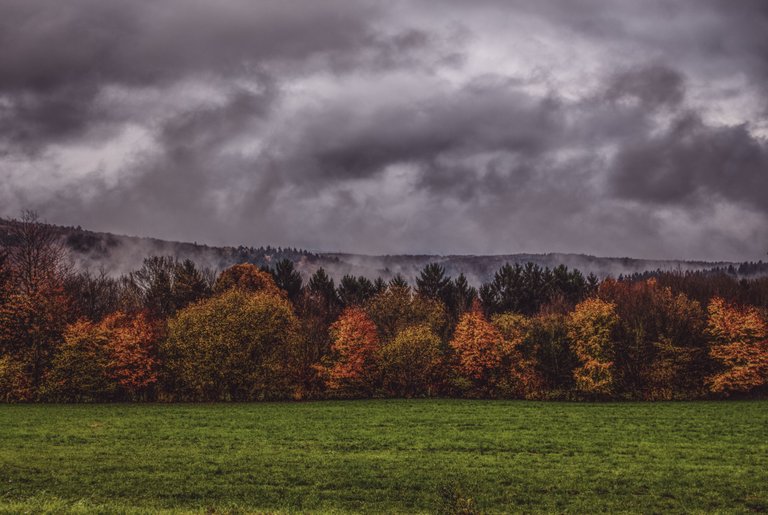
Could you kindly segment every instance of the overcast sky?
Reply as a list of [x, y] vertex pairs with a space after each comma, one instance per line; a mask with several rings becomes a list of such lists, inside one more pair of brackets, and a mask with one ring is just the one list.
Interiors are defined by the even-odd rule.
[[214, 244], [283, 245], [366, 253], [460, 253], [571, 252], [631, 257], [757, 260], [768, 250], [768, 0], [363, 1], [311, 0], [0, 0], [0, 216], [16, 216], [22, 208], [37, 209], [47, 221], [100, 230]]

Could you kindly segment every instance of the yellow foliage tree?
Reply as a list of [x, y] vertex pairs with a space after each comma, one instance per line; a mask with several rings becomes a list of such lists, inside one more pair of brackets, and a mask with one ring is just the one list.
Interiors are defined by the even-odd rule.
[[584, 393], [592, 395], [609, 395], [613, 393], [614, 379], [614, 344], [613, 333], [619, 321], [614, 304], [595, 298], [590, 298], [578, 304], [568, 318], [568, 332], [574, 353], [579, 361], [579, 365], [574, 371], [574, 378], [577, 389]]
[[176, 383], [169, 386], [183, 392], [183, 397], [195, 400], [263, 400], [293, 397], [296, 393], [296, 351], [298, 344], [298, 321], [287, 298], [264, 291], [250, 292], [237, 287], [210, 299], [188, 306], [169, 321], [167, 338], [162, 345], [162, 354], [165, 358], [168, 374]]
[[388, 395], [408, 398], [435, 394], [438, 387], [442, 361], [441, 341], [429, 325], [424, 324], [406, 328], [399, 332], [395, 338], [381, 348], [380, 365], [384, 389]]
[[104, 326], [85, 320], [80, 320], [68, 326], [64, 333], [64, 341], [58, 348], [46, 378], [46, 384], [44, 389], [45, 397], [52, 400], [65, 401], [88, 402], [113, 399], [117, 392], [117, 384], [109, 375], [110, 352], [108, 346], [111, 334]]

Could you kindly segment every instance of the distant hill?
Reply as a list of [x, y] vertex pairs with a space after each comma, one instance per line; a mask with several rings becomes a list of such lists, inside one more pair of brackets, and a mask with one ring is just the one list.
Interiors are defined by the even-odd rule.
[[[412, 283], [425, 264], [437, 262], [445, 267], [449, 275], [455, 276], [463, 272], [472, 283], [479, 284], [491, 278], [496, 270], [506, 263], [522, 263], [531, 262], [552, 268], [561, 264], [603, 277], [624, 275], [659, 270], [709, 270], [723, 268], [743, 276], [768, 275], [768, 263], [744, 263], [620, 258], [558, 253], [539, 254], [479, 255], [394, 255], [377, 256], [342, 253], [318, 253], [302, 249], [265, 246], [259, 247], [218, 247], [186, 242], [180, 242], [91, 231], [78, 227], [54, 226], [68, 249], [76, 266], [82, 269], [95, 270], [103, 269], [112, 275], [119, 275], [138, 268], [145, 257], [155, 255], [169, 255], [182, 259], [191, 259], [201, 266], [219, 270], [237, 263], [252, 263], [260, 266], [271, 265], [285, 258], [294, 262], [306, 278], [322, 266], [336, 280], [347, 274], [389, 278], [399, 273]], [[0, 243], [7, 244], [9, 231], [14, 221], [0, 219]]]

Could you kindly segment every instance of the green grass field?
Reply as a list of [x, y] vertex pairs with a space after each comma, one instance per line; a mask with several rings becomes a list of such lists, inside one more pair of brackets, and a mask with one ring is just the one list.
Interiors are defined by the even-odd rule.
[[154, 512], [158, 511], [237, 512], [283, 511], [292, 512], [434, 512], [445, 498], [441, 491], [451, 484], [484, 511], [664, 512], [699, 511], [751, 512], [768, 510], [768, 402], [583, 404], [450, 400], [423, 400], [209, 405], [0, 405], [0, 512]]

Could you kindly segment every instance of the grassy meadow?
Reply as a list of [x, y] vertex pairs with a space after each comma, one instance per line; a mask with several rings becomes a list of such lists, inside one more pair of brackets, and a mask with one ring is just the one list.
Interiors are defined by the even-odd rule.
[[452, 400], [371, 400], [299, 403], [179, 405], [0, 405], [0, 512], [118, 512], [122, 513], [187, 512], [430, 512], [451, 507], [451, 500], [459, 496], [483, 512], [756, 512], [768, 510], [768, 402], [615, 403], [587, 404]]

